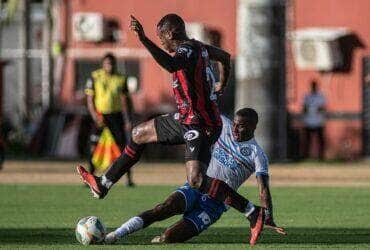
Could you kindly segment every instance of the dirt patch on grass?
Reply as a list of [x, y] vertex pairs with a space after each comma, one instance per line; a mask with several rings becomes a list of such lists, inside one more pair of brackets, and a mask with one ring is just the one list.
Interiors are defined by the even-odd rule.
[[[370, 187], [370, 162], [361, 162], [363, 163], [341, 164], [343, 163], [333, 164], [314, 163], [292, 164], [271, 164], [270, 169], [272, 186], [339, 186]], [[0, 184], [81, 184], [80, 180], [75, 171], [75, 166], [80, 162], [29, 161], [7, 161], [0, 173]], [[139, 185], [178, 185], [183, 183], [186, 178], [184, 165], [180, 163], [146, 163], [137, 164], [134, 169], [134, 181]], [[255, 178], [253, 177], [247, 181], [247, 185], [255, 185]]]

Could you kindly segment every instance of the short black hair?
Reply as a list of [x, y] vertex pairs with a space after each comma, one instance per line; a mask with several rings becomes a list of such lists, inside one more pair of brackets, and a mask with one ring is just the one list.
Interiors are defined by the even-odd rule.
[[167, 14], [158, 22], [157, 27], [158, 28], [162, 30], [171, 31], [175, 36], [178, 35], [182, 35], [186, 34], [185, 23], [183, 19], [179, 16], [176, 14]]
[[258, 115], [256, 111], [252, 108], [242, 108], [244, 109], [239, 109], [236, 113], [236, 115], [246, 118], [247, 120], [255, 125], [257, 125], [258, 121]]
[[109, 52], [107, 53], [103, 56], [102, 61], [104, 61], [106, 59], [110, 60], [110, 62], [114, 65], [116, 65], [117, 60], [113, 53]]

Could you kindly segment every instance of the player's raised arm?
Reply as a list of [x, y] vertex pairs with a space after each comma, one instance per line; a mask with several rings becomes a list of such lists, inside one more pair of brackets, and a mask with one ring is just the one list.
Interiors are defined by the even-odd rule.
[[206, 45], [206, 48], [209, 54], [210, 59], [221, 63], [220, 72], [220, 80], [221, 86], [219, 86], [216, 90], [216, 92], [222, 92], [222, 91], [227, 85], [228, 80], [230, 75], [230, 70], [231, 66], [230, 59], [230, 54], [223, 50], [217, 47], [209, 45]]
[[[142, 43], [147, 49], [151, 54], [158, 64], [171, 73], [181, 69], [185, 67], [186, 62], [185, 62], [184, 58], [180, 57], [173, 57], [160, 48], [147, 37], [146, 36], [143, 28], [141, 24], [135, 17], [131, 15], [130, 29], [134, 31]], [[168, 34], [162, 34], [164, 36]], [[161, 36], [161, 34], [158, 35]]]

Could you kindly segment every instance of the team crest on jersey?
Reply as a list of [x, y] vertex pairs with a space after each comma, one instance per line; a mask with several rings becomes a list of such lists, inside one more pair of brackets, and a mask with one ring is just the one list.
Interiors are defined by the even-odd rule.
[[184, 139], [188, 141], [191, 141], [199, 137], [199, 132], [196, 130], [191, 130], [187, 131], [184, 135]]
[[242, 147], [241, 149], [240, 147], [240, 151], [243, 156], [248, 157], [252, 154], [252, 150], [250, 148], [246, 147]]

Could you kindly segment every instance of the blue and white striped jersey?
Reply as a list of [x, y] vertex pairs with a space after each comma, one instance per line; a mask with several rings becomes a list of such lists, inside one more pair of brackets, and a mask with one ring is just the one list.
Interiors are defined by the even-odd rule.
[[236, 191], [255, 171], [256, 175], [268, 175], [268, 159], [262, 148], [258, 144], [254, 138], [243, 142], [238, 142], [234, 140], [232, 133], [232, 121], [221, 115], [223, 124], [222, 132], [212, 151], [212, 157], [206, 174], [211, 177], [216, 178], [225, 182]]

